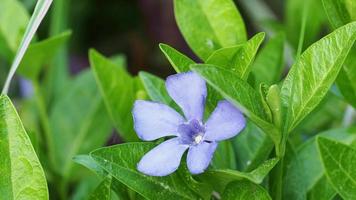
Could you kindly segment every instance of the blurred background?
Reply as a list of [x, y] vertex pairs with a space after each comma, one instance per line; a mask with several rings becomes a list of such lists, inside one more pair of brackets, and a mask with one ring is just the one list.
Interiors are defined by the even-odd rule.
[[[142, 69], [164, 77], [174, 72], [158, 48], [158, 43], [166, 43], [197, 60], [183, 39], [175, 23], [172, 0], [88, 0], [84, 1], [54, 0], [54, 4], [39, 31], [38, 38], [42, 39], [69, 29], [73, 31], [68, 47], [68, 60], [70, 68], [70, 73], [75, 73], [88, 66], [87, 52], [89, 48], [94, 48], [108, 56], [120, 53], [126, 55], [130, 72], [135, 74]], [[271, 32], [285, 29], [291, 32], [287, 34], [292, 50], [296, 49], [299, 36], [299, 31], [305, 0], [294, 1], [278, 0], [234, 0], [245, 22], [250, 37], [259, 31], [266, 31]], [[308, 19], [306, 44], [309, 44], [322, 35], [327, 20], [319, 0], [311, 0], [313, 15], [309, 15]], [[36, 0], [22, 0], [28, 11], [33, 9]]]

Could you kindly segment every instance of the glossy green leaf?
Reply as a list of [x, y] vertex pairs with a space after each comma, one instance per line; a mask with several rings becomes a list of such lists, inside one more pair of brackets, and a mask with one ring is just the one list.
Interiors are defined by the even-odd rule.
[[255, 79], [255, 86], [257, 86], [262, 82], [268, 85], [271, 85], [278, 82], [281, 78], [283, 67], [284, 40], [285, 38], [283, 34], [277, 34], [276, 36], [270, 39], [257, 55], [255, 60], [252, 66], [252, 73]]
[[84, 166], [99, 176], [104, 177], [106, 177], [108, 174], [103, 168], [102, 169], [94, 159], [88, 155], [75, 155], [77, 156], [73, 157], [73, 161]]
[[[156, 177], [148, 176], [138, 172], [136, 168], [137, 164], [144, 154], [154, 147], [155, 143], [126, 143], [124, 144], [116, 145], [99, 149], [91, 153], [92, 158], [111, 175], [122, 183], [143, 196], [148, 199], [196, 199], [200, 194], [200, 197], [210, 197], [211, 190], [203, 190], [201, 187], [202, 185], [192, 182], [189, 174], [183, 165], [177, 172], [165, 177]], [[193, 192], [192, 187], [195, 187], [195, 191], [199, 189], [199, 194]], [[187, 183], [187, 177], [189, 181]]]
[[348, 0], [322, 0], [323, 5], [328, 18], [331, 25], [335, 29], [348, 23], [352, 21], [356, 20], [356, 16], [355, 14], [356, 10], [355, 6], [353, 6], [348, 4], [352, 4], [352, 1]]
[[140, 71], [139, 76], [144, 86], [147, 93], [152, 101], [160, 102], [169, 105], [173, 105], [174, 103], [170, 96], [169, 95], [166, 89], [165, 82], [160, 78], [156, 76], [146, 72], [141, 72]]
[[23, 58], [19, 67], [18, 72], [22, 75], [29, 79], [33, 80], [37, 79], [42, 69], [43, 65], [50, 63], [56, 54], [59, 50], [59, 48], [63, 46], [68, 40], [72, 32], [68, 31], [63, 33], [45, 40], [30, 45]]
[[177, 73], [185, 72], [190, 70], [189, 66], [192, 64], [196, 63], [188, 57], [178, 51], [172, 47], [171, 47], [168, 45], [164, 44], [160, 44], [159, 46], [161, 50], [164, 54]]
[[89, 54], [90, 54], [90, 62], [96, 78], [97, 83], [99, 87], [105, 103], [107, 110], [111, 117], [112, 121], [120, 135], [126, 141], [138, 141], [138, 138], [136, 134], [133, 129], [133, 121], [131, 112], [134, 101], [138, 98], [140, 98], [140, 93], [144, 92], [144, 90], [140, 80], [131, 76], [122, 66], [117, 66], [107, 59], [92, 49]]
[[41, 164], [31, 144], [31, 142], [23, 126], [13, 105], [8, 97], [4, 95], [0, 95], [0, 155], [1, 153], [0, 170], [1, 177], [0, 180], [0, 195], [1, 199], [12, 200], [23, 199], [36, 200], [34, 199], [44, 200], [48, 199], [48, 192], [46, 180]]
[[289, 132], [295, 128], [301, 121], [305, 117], [317, 106], [326, 94], [337, 76], [344, 61], [356, 38], [356, 22], [344, 26], [336, 30], [312, 45], [304, 52], [292, 67], [285, 80], [282, 86], [281, 93], [281, 97], [285, 112], [284, 122], [285, 120], [285, 131]]
[[271, 198], [266, 190], [262, 187], [251, 182], [247, 181], [235, 181], [237, 182], [230, 183], [227, 187], [222, 195], [221, 199], [226, 200], [271, 200]]
[[231, 182], [238, 180], [248, 180], [254, 183], [258, 184], [262, 183], [263, 180], [271, 170], [278, 162], [279, 161], [276, 157], [271, 159], [264, 162], [259, 166], [257, 168], [250, 172], [242, 172], [234, 170], [228, 169], [212, 169], [201, 175], [201, 178], [206, 181], [211, 182], [215, 189], [219, 190], [217, 191], [222, 191], [226, 186], [228, 184]]
[[248, 77], [251, 70], [251, 64], [256, 54], [259, 47], [263, 41], [265, 33], [260, 33], [255, 35], [255, 36], [245, 43], [240, 45], [229, 47], [222, 48], [215, 51], [211, 54], [206, 61], [207, 64], [210, 64], [225, 68], [237, 74], [241, 79], [246, 80]]
[[236, 106], [241, 109], [241, 111], [270, 136], [275, 143], [279, 143], [280, 137], [275, 128], [268, 120], [267, 114], [264, 111], [264, 107], [259, 94], [248, 84], [235, 74], [230, 72], [230, 71], [213, 65], [201, 64], [192, 65], [192, 69], [203, 77], [207, 82], [211, 86], [221, 94], [225, 98]]
[[317, 138], [318, 147], [321, 157], [323, 165], [325, 169], [326, 175], [328, 179], [331, 183], [336, 191], [345, 199], [356, 199], [356, 168], [354, 167], [356, 164], [356, 152], [355, 148], [348, 147], [348, 146], [339, 142], [321, 137]]
[[[174, 0], [174, 8], [176, 20], [179, 28], [185, 39], [194, 52], [203, 60], [205, 60], [216, 50], [225, 47], [233, 46], [246, 41], [246, 30], [242, 19], [237, 9], [232, 0], [212, 0], [208, 1], [196, 0]], [[200, 28], [196, 28], [198, 24]]]
[[[323, 189], [325, 190], [325, 195], [332, 193], [330, 191], [328, 183], [324, 177], [325, 171], [324, 171], [321, 159], [320, 159], [315, 138], [313, 137], [302, 145], [297, 149], [295, 155], [286, 164], [288, 169], [285, 173], [284, 179], [283, 181], [284, 185], [283, 196], [286, 199], [305, 199], [308, 193], [314, 190], [319, 190], [317, 185], [324, 185]], [[354, 126], [353, 128], [339, 129], [335, 129], [331, 130], [318, 134], [320, 137], [327, 138], [348, 144], [351, 144], [356, 147], [355, 143], [356, 141], [356, 129]]]
[[57, 100], [49, 117], [54, 150], [55, 166], [58, 172], [65, 176], [69, 176], [72, 170], [73, 165], [72, 158], [78, 154], [88, 153], [93, 149], [100, 147], [105, 143], [111, 133], [110, 119], [107, 115], [100, 93], [96, 85], [95, 79], [91, 71], [88, 70], [83, 72], [71, 83], [71, 87], [62, 98]]
[[91, 200], [111, 200], [112, 198], [111, 186], [112, 182], [112, 178], [110, 176], [106, 178], [95, 188], [95, 189], [90, 195], [88, 199]]

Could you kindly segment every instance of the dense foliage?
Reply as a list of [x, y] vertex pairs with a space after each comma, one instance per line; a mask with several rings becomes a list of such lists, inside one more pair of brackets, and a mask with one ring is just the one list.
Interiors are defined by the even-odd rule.
[[[124, 55], [106, 57], [94, 49], [89, 50], [90, 67], [72, 78], [65, 73], [66, 59], [65, 47], [72, 31], [59, 31], [54, 28], [51, 37], [40, 41], [32, 39], [52, 0], [39, 0], [31, 18], [21, 1], [16, 0], [0, 0], [0, 60], [5, 61], [0, 66], [0, 79], [4, 82], [8, 69], [10, 73], [0, 98], [0, 199], [149, 199], [153, 200], [180, 199], [326, 199], [356, 199], [356, 127], [355, 123], [356, 93], [356, 2], [352, 0], [286, 0], [285, 22], [281, 23], [269, 15], [264, 4], [258, 1], [243, 2], [260, 31], [249, 39], [244, 21], [233, 0], [174, 0], [174, 11], [176, 22], [185, 40], [198, 59], [191, 58], [168, 44], [156, 44], [177, 74], [192, 71], [207, 82], [207, 95], [204, 119], [208, 117], [221, 100], [227, 100], [242, 112], [246, 119], [246, 127], [235, 137], [220, 142], [208, 169], [203, 173], [192, 176], [183, 158], [177, 171], [167, 176], [150, 176], [137, 171], [137, 165], [146, 152], [166, 140], [161, 138], [150, 142], [140, 140], [134, 128], [132, 111], [135, 100], [149, 100], [165, 104], [182, 114], [182, 111], [167, 90], [164, 79], [144, 71], [135, 76], [128, 73]], [[108, 145], [108, 141], [112, 136], [112, 128], [121, 140], [120, 144]], [[7, 92], [16, 89], [15, 82], [19, 85], [22, 93], [9, 99]], [[9, 87], [12, 76], [18, 66], [18, 77], [12, 81], [13, 86]], [[12, 67], [6, 67], [13, 61]]]

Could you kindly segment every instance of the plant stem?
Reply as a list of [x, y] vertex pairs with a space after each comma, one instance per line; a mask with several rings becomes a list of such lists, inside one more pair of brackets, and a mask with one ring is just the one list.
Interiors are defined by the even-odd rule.
[[281, 157], [279, 162], [278, 163], [272, 170], [270, 176], [270, 193], [273, 200], [282, 200], [283, 184], [283, 177], [284, 161], [284, 157]]
[[309, 4], [307, 1], [303, 8], [302, 18], [301, 25], [300, 33], [299, 37], [298, 46], [296, 57], [296, 61], [298, 59], [302, 52], [304, 40], [305, 35], [305, 31], [307, 18], [309, 6]]
[[42, 125], [45, 139], [47, 148], [48, 150], [48, 154], [51, 166], [53, 168], [55, 164], [55, 160], [53, 156], [54, 155], [53, 148], [52, 148], [54, 143], [53, 142], [51, 135], [50, 125], [49, 121], [49, 117], [48, 117], [46, 105], [41, 92], [40, 89], [39, 85], [37, 81], [33, 81], [33, 85], [35, 94], [35, 98], [39, 114], [41, 125]]

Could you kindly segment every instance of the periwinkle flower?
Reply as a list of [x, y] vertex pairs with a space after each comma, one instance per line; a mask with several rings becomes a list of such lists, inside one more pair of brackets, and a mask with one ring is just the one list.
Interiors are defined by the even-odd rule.
[[164, 104], [155, 102], [140, 100], [136, 101], [133, 109], [134, 127], [140, 139], [147, 141], [151, 141], [166, 136], [176, 136], [160, 144], [147, 153], [139, 162], [137, 167], [139, 171], [145, 174], [153, 176], [165, 176], [176, 171], [180, 164], [180, 160], [185, 152], [188, 148], [187, 161], [188, 170], [193, 174], [198, 174], [203, 172], [209, 165], [219, 142], [233, 137], [239, 133], [245, 126], [245, 120], [241, 112], [229, 102], [225, 100], [220, 101], [215, 109], [207, 121], [203, 124], [203, 117], [205, 105], [205, 101], [207, 94], [206, 82], [194, 72], [187, 72], [170, 76], [166, 79], [166, 86], [168, 93], [175, 102], [179, 105], [183, 112], [185, 117], [183, 117], [173, 109]]

